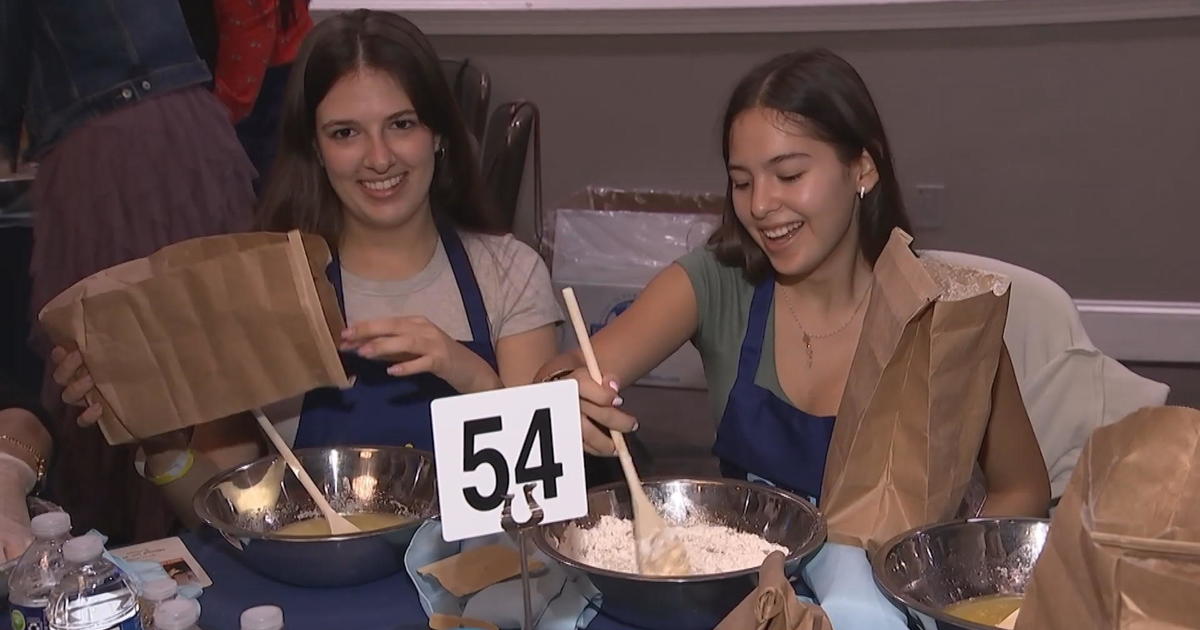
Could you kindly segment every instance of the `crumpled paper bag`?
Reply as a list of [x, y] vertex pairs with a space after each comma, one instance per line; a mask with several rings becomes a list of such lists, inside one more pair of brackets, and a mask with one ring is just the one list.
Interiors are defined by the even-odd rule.
[[772, 552], [764, 561], [759, 571], [759, 585], [717, 625], [716, 630], [832, 630], [832, 624], [819, 606], [799, 601], [784, 573], [784, 555], [779, 552]]
[[1134, 413], [1119, 422], [1096, 430], [1085, 447], [1067, 489], [1053, 517], [1047, 541], [1029, 583], [1016, 628], [1020, 630], [1073, 630], [1077, 629], [1176, 630], [1200, 628], [1200, 411], [1181, 407], [1151, 407]]
[[99, 425], [109, 444], [126, 443], [207, 422], [289, 398], [321, 386], [349, 386], [335, 343], [344, 325], [333, 290], [324, 272], [332, 257], [323, 238], [293, 233], [246, 233], [197, 238], [171, 245], [145, 258], [124, 263], [87, 277], [47, 303], [38, 318], [55, 344], [79, 349], [96, 386], [91, 397], [100, 397], [105, 410]]
[[820, 505], [827, 519], [830, 541], [875, 551], [882, 543], [912, 527], [953, 518], [964, 502], [991, 414], [1025, 412], [1003, 337], [1008, 305], [1009, 279], [997, 274], [918, 257], [910, 249], [911, 237], [897, 228], [874, 266], [873, 288], [827, 458]]

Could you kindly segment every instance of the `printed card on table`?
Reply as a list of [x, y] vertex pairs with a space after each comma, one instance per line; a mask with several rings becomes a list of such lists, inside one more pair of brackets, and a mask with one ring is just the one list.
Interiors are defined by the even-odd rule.
[[212, 581], [178, 536], [163, 539], [116, 549], [112, 553], [127, 561], [133, 562], [140, 561], [156, 562], [163, 566], [169, 576], [181, 586], [190, 584], [204, 588], [211, 586]]

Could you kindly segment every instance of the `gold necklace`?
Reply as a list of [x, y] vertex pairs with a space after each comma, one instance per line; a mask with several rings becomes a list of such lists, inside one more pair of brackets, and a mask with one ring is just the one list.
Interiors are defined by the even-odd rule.
[[813, 339], [823, 339], [835, 336], [845, 330], [855, 318], [858, 313], [862, 308], [871, 292], [870, 285], [860, 299], [854, 310], [844, 323], [832, 331], [820, 334], [810, 334], [803, 325], [794, 308], [791, 299], [786, 291], [783, 294], [785, 304], [794, 320], [802, 333], [802, 339], [805, 345], [809, 369], [813, 368], [814, 356]]

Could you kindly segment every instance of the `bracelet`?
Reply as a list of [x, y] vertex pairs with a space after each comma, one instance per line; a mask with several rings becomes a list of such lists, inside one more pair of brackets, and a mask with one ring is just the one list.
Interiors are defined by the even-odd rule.
[[541, 380], [542, 383], [546, 383], [559, 380], [568, 376], [574, 372], [575, 368], [563, 368], [553, 372]]
[[42, 481], [45, 475], [46, 469], [46, 461], [36, 449], [21, 440], [5, 434], [0, 434], [0, 440], [9, 443], [30, 456], [33, 460], [33, 466], [31, 466], [35, 473], [37, 482]]
[[164, 486], [178, 480], [188, 474], [193, 466], [195, 461], [194, 450], [188, 449], [172, 463], [168, 471], [150, 478], [149, 481], [156, 486]]

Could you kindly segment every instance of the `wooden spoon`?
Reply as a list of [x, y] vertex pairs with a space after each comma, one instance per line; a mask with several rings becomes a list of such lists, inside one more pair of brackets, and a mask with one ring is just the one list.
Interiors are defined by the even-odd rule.
[[[685, 547], [677, 538], [648, 499], [632, 460], [622, 433], [614, 430], [610, 431], [624, 475], [630, 490], [634, 519], [633, 527], [636, 544], [636, 556], [639, 572], [648, 575], [686, 575], [691, 572]], [[563, 288], [563, 296], [582, 352], [590, 375], [596, 383], [603, 385], [603, 378], [590, 343], [585, 323], [572, 288]]]
[[331, 535], [340, 535], [358, 533], [360, 529], [334, 510], [325, 497], [315, 484], [285, 441], [262, 411], [256, 408], [252, 410], [255, 417], [262, 430], [299, 480], [329, 524]]

